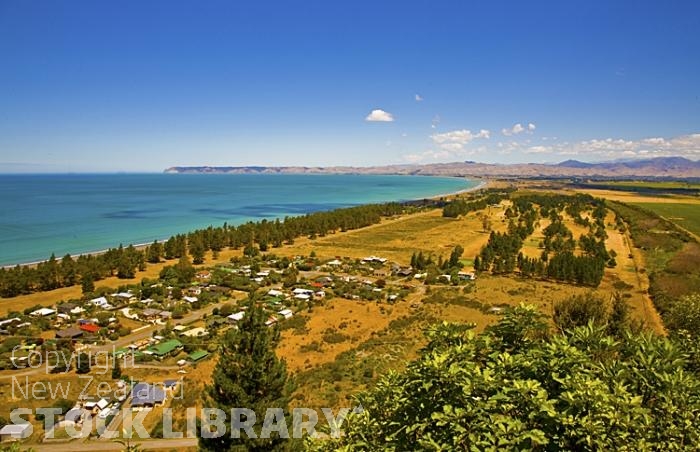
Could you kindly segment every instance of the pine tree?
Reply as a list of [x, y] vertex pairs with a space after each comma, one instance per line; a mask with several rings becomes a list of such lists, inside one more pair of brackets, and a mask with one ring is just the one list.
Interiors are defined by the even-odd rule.
[[76, 372], [79, 374], [85, 374], [90, 372], [91, 367], [90, 358], [88, 354], [84, 353], [79, 353], [77, 361]]
[[[266, 317], [262, 308], [257, 305], [255, 296], [251, 294], [245, 315], [239, 324], [239, 328], [228, 330], [220, 344], [220, 356], [212, 377], [212, 384], [206, 388], [205, 407], [220, 408], [230, 416], [232, 408], [245, 408], [253, 410], [256, 415], [255, 431], [258, 437], [267, 408], [282, 408], [288, 415], [289, 389], [287, 379], [286, 363], [277, 357], [275, 350], [280, 338], [278, 327], [269, 328], [265, 325]], [[232, 438], [228, 421], [226, 433], [217, 438], [205, 438], [200, 435], [199, 445], [201, 450], [210, 451], [241, 450], [259, 451], [280, 450], [285, 446], [285, 440], [273, 432], [269, 438], [250, 439], [243, 431], [240, 439]]]
[[81, 277], [82, 295], [86, 295], [91, 293], [95, 291], [94, 278], [92, 274], [86, 274]]
[[114, 359], [114, 365], [112, 369], [112, 379], [116, 379], [115, 380], [120, 378], [122, 374], [120, 363], [120, 359], [115, 356]]

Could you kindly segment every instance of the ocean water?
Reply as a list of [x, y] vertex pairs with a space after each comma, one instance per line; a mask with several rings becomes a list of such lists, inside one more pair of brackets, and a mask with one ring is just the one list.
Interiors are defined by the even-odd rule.
[[74, 254], [101, 250], [120, 245], [146, 243], [211, 225], [238, 224], [252, 220], [271, 219], [368, 203], [417, 199], [473, 188], [478, 182], [461, 178], [413, 176], [339, 175], [238, 175], [216, 174], [82, 174], [78, 175], [0, 175], [0, 266], [46, 260], [53, 252], [59, 258], [67, 253]]

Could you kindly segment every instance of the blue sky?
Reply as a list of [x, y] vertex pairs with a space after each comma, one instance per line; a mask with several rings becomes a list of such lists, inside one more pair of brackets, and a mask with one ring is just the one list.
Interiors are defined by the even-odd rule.
[[573, 158], [589, 161], [669, 155], [700, 156], [700, 2], [694, 1], [395, 1], [325, 1], [233, 2], [227, 1], [15, 2], [0, 0], [0, 172], [83, 171], [158, 171], [173, 165], [368, 165], [473, 160], [487, 162], [552, 162]]

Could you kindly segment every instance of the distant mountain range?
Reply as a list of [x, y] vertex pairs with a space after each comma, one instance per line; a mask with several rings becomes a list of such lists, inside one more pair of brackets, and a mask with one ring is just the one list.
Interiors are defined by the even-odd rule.
[[548, 177], [580, 177], [603, 178], [657, 177], [664, 178], [700, 178], [700, 161], [694, 161], [681, 157], [658, 157], [653, 159], [588, 163], [570, 159], [557, 164], [493, 164], [470, 162], [439, 163], [419, 165], [398, 165], [355, 167], [344, 166], [322, 167], [290, 166], [278, 167], [256, 166], [177, 166], [166, 169], [165, 173], [218, 173], [241, 174], [375, 174], [455, 176], [525, 178]]

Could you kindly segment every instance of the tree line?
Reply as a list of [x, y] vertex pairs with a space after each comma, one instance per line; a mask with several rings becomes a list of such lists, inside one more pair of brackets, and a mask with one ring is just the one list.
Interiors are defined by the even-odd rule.
[[247, 255], [293, 243], [296, 238], [303, 237], [314, 238], [338, 231], [352, 230], [378, 223], [382, 217], [390, 217], [423, 207], [438, 207], [442, 205], [440, 201], [425, 200], [405, 203], [392, 202], [349, 207], [274, 220], [253, 221], [236, 226], [225, 223], [219, 227], [211, 226], [184, 234], [177, 234], [162, 242], [155, 241], [143, 249], [138, 249], [133, 246], [112, 248], [102, 254], [82, 255], [75, 258], [68, 253], [59, 260], [52, 254], [49, 259], [34, 266], [20, 265], [10, 268], [0, 268], [0, 297], [10, 297], [82, 284], [85, 293], [94, 290], [94, 282], [113, 276], [126, 279], [135, 277], [137, 271], [144, 271], [147, 264], [176, 259], [190, 255], [194, 264], [203, 264], [206, 251], [212, 251], [214, 255], [226, 248], [237, 249], [243, 248]]
[[503, 200], [508, 198], [508, 191], [504, 192], [500, 190], [495, 192], [485, 192], [488, 194], [481, 198], [474, 200], [456, 199], [446, 204], [443, 208], [442, 217], [455, 218], [476, 211], [482, 210], [491, 205], [498, 204]]

